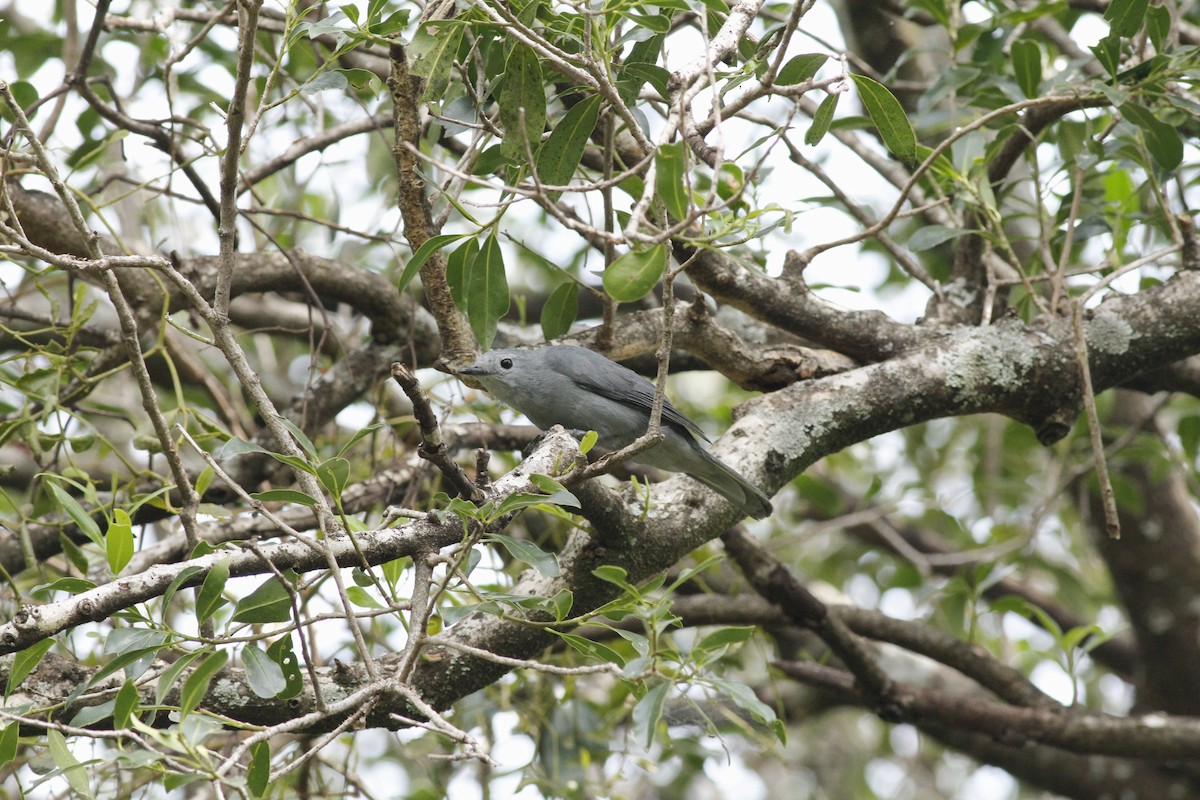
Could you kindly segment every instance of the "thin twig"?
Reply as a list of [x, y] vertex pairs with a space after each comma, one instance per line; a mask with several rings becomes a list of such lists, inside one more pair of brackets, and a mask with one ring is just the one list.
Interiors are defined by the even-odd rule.
[[483, 502], [483, 494], [457, 462], [452, 458], [440, 432], [438, 422], [427, 397], [414, 373], [402, 363], [394, 362], [391, 367], [391, 375], [411, 402], [422, 440], [417, 454], [435, 465], [450, 482], [461, 497], [477, 503]]
[[1117, 507], [1113, 488], [1107, 467], [1100, 422], [1096, 408], [1095, 399], [1091, 378], [1086, 338], [1082, 317], [1083, 313], [1082, 302], [1076, 300], [1072, 305], [1072, 316], [1075, 350], [1080, 373], [1081, 389], [1097, 476], [1099, 484], [1107, 534], [1112, 539], [1119, 539], [1121, 534]]

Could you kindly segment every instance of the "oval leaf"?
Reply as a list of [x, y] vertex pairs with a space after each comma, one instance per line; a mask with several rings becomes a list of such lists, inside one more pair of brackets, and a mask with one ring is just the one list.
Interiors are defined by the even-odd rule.
[[67, 513], [84, 534], [96, 545], [103, 546], [103, 537], [97, 525], [76, 500], [65, 490], [53, 481], [46, 481], [44, 484], [56, 506]]
[[[276, 577], [270, 577], [261, 584], [250, 594], [238, 602], [233, 618], [235, 622], [255, 623], [284, 622], [289, 621], [291, 614], [291, 595]], [[290, 570], [284, 573], [290, 578]]]
[[[492, 534], [488, 539], [503, 545], [512, 557], [534, 567], [544, 577], [557, 577], [560, 573], [558, 563], [554, 554], [548, 553], [530, 541], [501, 534]], [[541, 500], [540, 496], [530, 496]]]
[[667, 253], [665, 244], [659, 244], [645, 250], [634, 250], [624, 254], [615, 260], [605, 271], [603, 277], [603, 285], [606, 292], [617, 302], [629, 302], [640, 299], [652, 290], [664, 273], [667, 263]]
[[55, 644], [53, 639], [44, 639], [25, 649], [16, 653], [9, 674], [9, 678], [5, 693], [6, 696], [11, 695], [12, 691], [17, 688], [27, 675], [35, 669], [45, 654]]
[[1111, 31], [1120, 36], [1128, 38], [1137, 34], [1140, 30], [1149, 4], [1149, 0], [1112, 0], [1104, 14], [1104, 19], [1109, 21]]
[[242, 660], [245, 667], [247, 680], [253, 692], [260, 697], [271, 698], [276, 696], [288, 687], [281, 667], [262, 650], [251, 643], [246, 645], [241, 654]]
[[805, 135], [805, 143], [809, 145], [815, 145], [823, 139], [831, 125], [840, 95], [838, 92], [826, 96], [814, 114], [812, 123]]
[[568, 333], [576, 318], [578, 307], [578, 284], [572, 281], [567, 281], [554, 289], [543, 308], [540, 321], [544, 337], [548, 341], [555, 339]]
[[219, 561], [211, 568], [202, 585], [196, 599], [196, 613], [198, 622], [203, 622], [209, 619], [216, 610], [226, 603], [222, 595], [225, 586], [230, 573], [230, 558], [224, 558]]
[[669, 215], [677, 221], [686, 218], [689, 203], [689, 198], [685, 175], [687, 169], [686, 146], [685, 142], [676, 142], [660, 146], [655, 156], [656, 166], [656, 189]]
[[[562, 186], [568, 184], [581, 160], [590, 137], [597, 124], [601, 102], [600, 95], [594, 95], [573, 106], [555, 127], [537, 155], [537, 178], [542, 184]], [[551, 199], [556, 201], [561, 192], [549, 192]]]
[[272, 502], [293, 503], [310, 507], [316, 507], [316, 501], [310, 496], [306, 494], [295, 490], [285, 489], [274, 489], [250, 494], [252, 498], [265, 502]]
[[527, 163], [527, 153], [536, 152], [540, 144], [546, 118], [546, 105], [540, 61], [532, 49], [525, 45], [516, 44], [509, 55], [500, 94], [499, 112], [504, 130], [502, 153], [515, 163]]
[[113, 574], [117, 575], [130, 561], [134, 552], [134, 537], [129, 513], [122, 509], [114, 509], [114, 520], [109, 525], [105, 534], [106, 556], [108, 564]]
[[128, 727], [130, 720], [138, 705], [138, 691], [132, 680], [127, 678], [124, 682], [115, 699], [113, 710], [113, 723], [114, 729], [122, 729]]
[[15, 757], [17, 752], [19, 741], [19, 723], [15, 722], [11, 722], [0, 731], [0, 767], [3, 767], [10, 763]]
[[1133, 103], [1124, 103], [1119, 110], [1123, 116], [1143, 131], [1147, 148], [1154, 159], [1164, 170], [1171, 171], [1180, 165], [1183, 155], [1183, 143], [1176, 129], [1172, 126], [1159, 120], [1152, 111]]
[[205, 659], [185, 681], [181, 694], [180, 711], [181, 718], [185, 717], [193, 711], [205, 697], [212, 679], [225, 664], [228, 659], [227, 653], [220, 649]]
[[857, 88], [864, 107], [888, 149], [902, 161], [910, 163], [915, 160], [916, 148], [916, 137], [911, 125], [900, 103], [885, 86], [868, 77], [856, 74], [851, 76]]
[[449, 85], [453, 64], [463, 32], [463, 26], [455, 23], [447, 23], [435, 25], [427, 23], [418, 30], [408, 48], [410, 63], [410, 71], [413, 75], [427, 79], [423, 98], [438, 100], [444, 95]]
[[802, 54], [790, 58], [779, 71], [775, 83], [779, 85], [792, 85], [811, 80], [829, 57], [823, 54]]
[[647, 748], [651, 747], [658, 724], [661, 719], [667, 691], [670, 684], [662, 681], [649, 690], [638, 702], [634, 707], [632, 714], [633, 728], [638, 739]]
[[264, 740], [257, 743], [251, 747], [251, 758], [246, 775], [247, 787], [253, 797], [258, 798], [264, 795], [269, 785], [270, 769], [271, 764], [269, 742]]
[[1042, 56], [1041, 49], [1037, 42], [1030, 39], [1019, 39], [1012, 44], [1011, 53], [1014, 71], [1018, 85], [1027, 98], [1032, 98], [1038, 96], [1038, 91], [1042, 78]]
[[511, 303], [502, 253], [496, 236], [492, 234], [485, 242], [478, 255], [466, 268], [465, 304], [468, 320], [482, 349], [489, 349], [495, 336], [499, 321], [507, 312]]
[[398, 291], [403, 292], [429, 258], [447, 245], [464, 237], [464, 234], [443, 234], [430, 237], [418, 247], [412, 258], [406, 264], [397, 284]]
[[286, 682], [286, 689], [276, 695], [280, 699], [287, 699], [293, 697], [299, 693], [303, 687], [303, 678], [298, 659], [295, 655], [290, 637], [284, 636], [268, 647], [267, 653], [275, 663], [279, 665]]

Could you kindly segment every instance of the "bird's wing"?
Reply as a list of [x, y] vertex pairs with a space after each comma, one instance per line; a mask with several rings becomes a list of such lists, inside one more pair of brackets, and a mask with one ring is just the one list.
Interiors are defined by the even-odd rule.
[[[638, 408], [649, 414], [653, 406], [654, 386], [636, 373], [620, 365], [616, 365], [619, 369], [603, 369], [603, 381], [597, 380], [598, 371], [592, 372], [564, 364], [559, 366], [580, 388], [623, 404]], [[711, 441], [697, 425], [674, 407], [667, 398], [663, 398], [662, 418], [663, 424], [679, 426], [707, 442]]]

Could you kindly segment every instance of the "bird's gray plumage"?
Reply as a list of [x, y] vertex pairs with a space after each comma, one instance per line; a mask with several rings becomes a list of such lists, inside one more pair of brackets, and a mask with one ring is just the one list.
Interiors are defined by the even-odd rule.
[[[586, 348], [571, 346], [549, 346], [529, 349], [504, 349], [487, 352], [459, 373], [477, 378], [496, 398], [519, 411], [544, 430], [556, 424], [575, 430], [595, 430], [600, 447], [618, 451], [646, 432], [654, 397], [654, 386], [636, 373]], [[664, 441], [635, 457], [639, 462], [668, 471], [686, 473], [716, 491], [753, 518], [763, 518], [773, 513], [769, 498], [730, 467], [709, 454], [695, 437], [707, 438], [693, 422], [664, 400], [661, 423]]]

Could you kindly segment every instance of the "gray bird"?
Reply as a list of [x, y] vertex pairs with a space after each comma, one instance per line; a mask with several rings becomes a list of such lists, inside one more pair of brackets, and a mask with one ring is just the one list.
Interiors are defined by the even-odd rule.
[[[609, 451], [624, 448], [647, 431], [654, 395], [654, 386], [636, 373], [591, 350], [575, 346], [546, 346], [532, 349], [504, 349], [487, 352], [459, 373], [477, 378], [491, 394], [523, 414], [543, 430], [558, 424], [569, 430], [594, 430], [598, 435], [598, 444]], [[663, 441], [635, 457], [639, 462], [670, 472], [684, 472], [717, 492], [751, 517], [762, 519], [774, 511], [768, 497], [731, 468], [711, 455], [694, 437], [707, 438], [695, 424], [664, 399], [661, 418]]]

